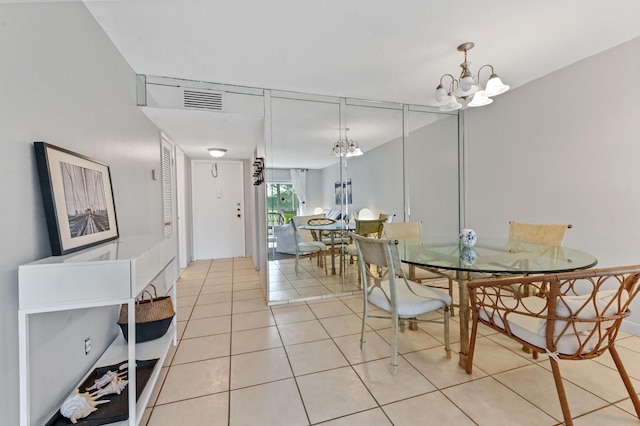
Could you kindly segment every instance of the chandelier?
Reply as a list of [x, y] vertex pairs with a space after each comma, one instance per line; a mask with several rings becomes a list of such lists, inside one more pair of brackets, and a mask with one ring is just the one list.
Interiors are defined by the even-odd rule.
[[347, 137], [348, 127], [345, 130], [345, 139], [340, 138], [337, 142], [334, 143], [331, 153], [332, 156], [341, 157], [348, 157], [359, 156], [363, 155], [363, 151], [359, 148], [358, 143]]
[[[492, 97], [503, 93], [509, 90], [509, 86], [502, 83], [501, 79], [495, 74], [493, 66], [489, 64], [481, 66], [476, 75], [476, 80], [474, 80], [473, 75], [469, 68], [470, 62], [467, 61], [467, 52], [474, 47], [474, 42], [466, 42], [457, 47], [458, 51], [464, 52], [464, 61], [460, 66], [462, 70], [458, 79], [450, 74], [445, 74], [441, 77], [431, 104], [438, 107], [442, 111], [454, 111], [466, 106], [471, 107], [475, 107], [487, 105], [493, 102]], [[491, 69], [491, 74], [483, 90], [480, 84], [480, 72], [487, 67]], [[443, 80], [448, 76], [451, 80], [447, 91], [443, 85]]]

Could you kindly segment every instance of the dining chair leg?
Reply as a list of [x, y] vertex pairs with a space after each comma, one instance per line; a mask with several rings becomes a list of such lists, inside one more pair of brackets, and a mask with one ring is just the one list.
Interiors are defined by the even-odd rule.
[[572, 416], [571, 415], [566, 393], [564, 387], [558, 363], [556, 360], [549, 356], [549, 360], [551, 364], [552, 370], [557, 391], [563, 415], [566, 426], [573, 426]]
[[624, 383], [638, 417], [640, 420], [640, 401], [632, 383], [624, 366], [617, 350], [613, 344], [609, 347], [609, 351], [613, 359], [617, 369]]
[[450, 311], [451, 311], [450, 307], [445, 307], [444, 310], [444, 331], [445, 347], [446, 357], [450, 359], [451, 358], [450, 335], [450, 326], [449, 322], [450, 318]]
[[472, 327], [471, 331], [467, 357], [466, 362], [466, 373], [471, 375], [473, 366], [473, 359], [475, 346], [477, 334], [478, 323], [475, 317], [472, 322]]

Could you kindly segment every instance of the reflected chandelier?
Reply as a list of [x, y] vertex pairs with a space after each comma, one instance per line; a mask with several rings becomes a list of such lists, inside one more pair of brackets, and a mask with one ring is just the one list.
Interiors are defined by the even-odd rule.
[[345, 139], [340, 138], [333, 146], [331, 153], [332, 156], [341, 157], [348, 157], [359, 156], [363, 155], [363, 151], [359, 148], [358, 143], [347, 137], [348, 128], [345, 129]]
[[[458, 79], [450, 74], [445, 74], [441, 77], [431, 104], [438, 107], [442, 111], [454, 111], [466, 106], [471, 107], [475, 107], [487, 105], [493, 102], [491, 98], [507, 91], [510, 87], [502, 83], [501, 79], [495, 74], [493, 66], [489, 64], [480, 67], [475, 80], [469, 68], [470, 62], [467, 61], [467, 52], [474, 47], [474, 42], [466, 42], [457, 47], [458, 51], [464, 52], [464, 61], [460, 66], [462, 70]], [[484, 89], [480, 86], [480, 72], [487, 67], [491, 68], [491, 74]], [[443, 85], [443, 80], [446, 76], [451, 78], [448, 92]]]

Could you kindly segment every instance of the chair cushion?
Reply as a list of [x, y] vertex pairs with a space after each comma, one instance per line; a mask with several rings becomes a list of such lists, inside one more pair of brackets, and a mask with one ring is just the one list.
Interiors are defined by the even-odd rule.
[[[397, 290], [397, 297], [398, 313], [399, 317], [409, 318], [442, 308], [451, 304], [451, 299], [448, 294], [421, 285], [415, 282], [407, 281], [409, 288], [402, 279], [396, 280]], [[369, 302], [388, 312], [391, 312], [390, 302], [385, 295], [389, 295], [389, 280], [381, 282], [381, 288], [375, 287], [368, 297]]]
[[[582, 319], [595, 318], [596, 310], [594, 303], [596, 303], [601, 316], [613, 315], [618, 312], [618, 303], [614, 301], [605, 311], [604, 309], [617, 294], [617, 290], [606, 290], [601, 292], [579, 312], [580, 307], [584, 305], [591, 295], [565, 296], [559, 298], [556, 308], [556, 317], [574, 317]], [[535, 346], [546, 348], [546, 319], [521, 314], [513, 312], [506, 317], [512, 334]], [[564, 331], [567, 326], [567, 321], [555, 320], [554, 337], [560, 336], [564, 330], [563, 336], [556, 340], [556, 347], [559, 353], [570, 355], [576, 353], [580, 346], [588, 337], [589, 333], [594, 327], [596, 323], [582, 322], [571, 322], [568, 329]], [[520, 298], [522, 304], [532, 312], [543, 316], [547, 316], [547, 299], [535, 296]], [[479, 316], [486, 321], [492, 322], [504, 330], [505, 326], [500, 316], [490, 314], [482, 307], [479, 311]], [[588, 352], [594, 348], [598, 341], [598, 336], [594, 335], [587, 341], [582, 350]], [[516, 299], [502, 296], [500, 300], [505, 307], [515, 307]], [[621, 303], [625, 303], [628, 299], [628, 293], [625, 289], [620, 296]], [[612, 325], [614, 321], [605, 321], [600, 324], [603, 330]], [[509, 299], [513, 299], [513, 304], [509, 303]]]
[[315, 241], [312, 241], [308, 242], [304, 242], [298, 243], [297, 247], [299, 252], [304, 253], [314, 252], [325, 251], [327, 250], [327, 246], [324, 243]]

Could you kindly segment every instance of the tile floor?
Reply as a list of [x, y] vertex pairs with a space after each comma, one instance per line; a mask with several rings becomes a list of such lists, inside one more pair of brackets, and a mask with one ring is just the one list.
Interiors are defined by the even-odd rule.
[[[543, 357], [536, 362], [521, 351], [518, 345], [485, 329], [477, 345], [474, 372], [468, 376], [457, 364], [457, 357], [446, 359], [442, 342], [442, 326], [422, 322], [418, 331], [407, 330], [399, 336], [401, 356], [397, 376], [388, 373], [389, 323], [384, 320], [371, 320], [365, 352], [359, 350], [361, 296], [352, 295], [267, 306], [259, 284], [259, 277], [250, 259], [232, 259], [194, 262], [182, 273], [178, 285], [179, 345], [170, 351], [142, 423], [149, 426], [178, 425], [441, 425], [562, 425], [562, 417], [548, 361]], [[608, 354], [595, 361], [560, 362], [575, 425], [623, 425], [639, 423], [624, 387]], [[619, 338], [618, 347], [636, 388], [640, 389], [640, 338], [624, 334]], [[458, 347], [456, 316], [451, 327], [452, 342]]]

